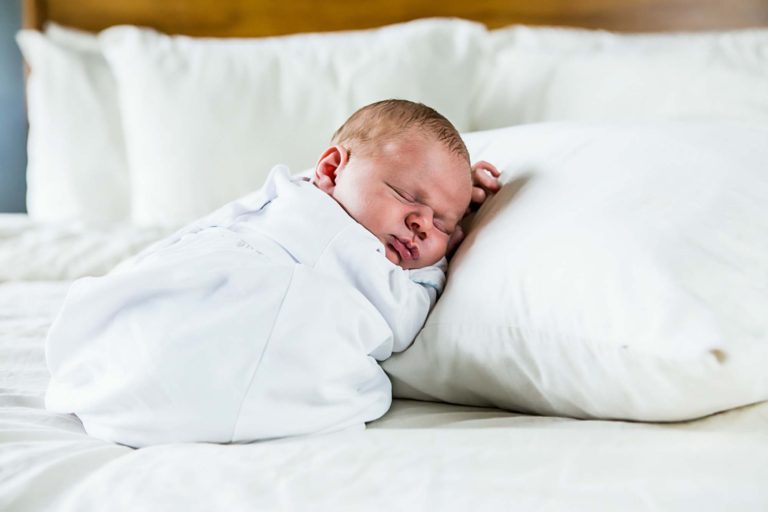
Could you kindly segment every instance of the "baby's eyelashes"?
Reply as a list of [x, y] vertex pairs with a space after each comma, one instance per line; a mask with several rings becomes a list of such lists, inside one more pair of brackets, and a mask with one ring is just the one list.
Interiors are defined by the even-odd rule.
[[393, 187], [391, 187], [400, 198], [409, 203], [416, 203], [416, 201], [414, 197], [413, 197], [409, 194], [403, 191], [397, 189]]

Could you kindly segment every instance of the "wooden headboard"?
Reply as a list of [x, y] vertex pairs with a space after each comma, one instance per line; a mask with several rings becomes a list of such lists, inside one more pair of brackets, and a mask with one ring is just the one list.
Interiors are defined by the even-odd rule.
[[768, 26], [768, 0], [24, 0], [25, 27], [42, 29], [47, 20], [90, 31], [97, 31], [116, 24], [131, 24], [152, 27], [170, 34], [227, 37], [252, 37], [294, 33], [368, 28], [429, 16], [454, 16], [480, 21], [493, 28], [514, 24], [546, 25], [597, 28], [618, 31], [686, 31]]

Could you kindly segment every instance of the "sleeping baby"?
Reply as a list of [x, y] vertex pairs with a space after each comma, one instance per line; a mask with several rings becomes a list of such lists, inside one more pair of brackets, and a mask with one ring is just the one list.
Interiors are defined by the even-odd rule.
[[497, 170], [485, 161], [470, 167], [468, 152], [452, 123], [429, 107], [403, 100], [386, 100], [359, 109], [339, 128], [315, 167], [313, 179], [292, 178], [285, 166], [274, 167], [262, 189], [227, 205], [148, 248], [103, 277], [82, 279], [73, 283], [46, 340], [47, 363], [52, 376], [45, 399], [48, 410], [77, 414], [89, 435], [135, 447], [174, 442], [244, 442], [361, 427], [384, 414], [391, 404], [391, 384], [378, 363], [411, 344], [444, 285], [445, 257], [463, 238], [459, 223], [471, 203], [478, 204], [499, 188]]

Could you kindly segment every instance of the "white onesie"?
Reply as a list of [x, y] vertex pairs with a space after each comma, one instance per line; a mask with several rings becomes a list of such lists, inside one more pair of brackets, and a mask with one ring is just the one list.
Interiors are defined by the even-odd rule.
[[78, 414], [88, 434], [134, 447], [175, 442], [241, 442], [328, 431], [363, 425], [387, 412], [391, 402], [391, 383], [377, 363], [410, 346], [443, 286], [445, 261], [428, 268], [406, 271], [387, 260], [381, 241], [345, 213], [335, 200], [305, 180], [291, 178], [285, 166], [274, 168], [262, 189], [228, 205], [152, 246], [103, 277], [80, 279], [73, 284], [46, 340], [46, 359], [52, 376], [46, 395], [46, 406], [53, 411]]

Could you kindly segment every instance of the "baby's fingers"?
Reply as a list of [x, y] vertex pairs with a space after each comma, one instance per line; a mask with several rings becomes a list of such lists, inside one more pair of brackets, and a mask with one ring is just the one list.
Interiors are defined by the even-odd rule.
[[486, 161], [481, 160], [475, 163], [472, 167], [473, 172], [482, 169], [486, 170], [490, 172], [492, 176], [496, 177], [500, 176], [501, 172], [492, 164]]
[[481, 161], [472, 166], [472, 180], [473, 186], [481, 188], [487, 192], [497, 192], [501, 187], [498, 177], [501, 173], [496, 167], [489, 163], [484, 161]]

